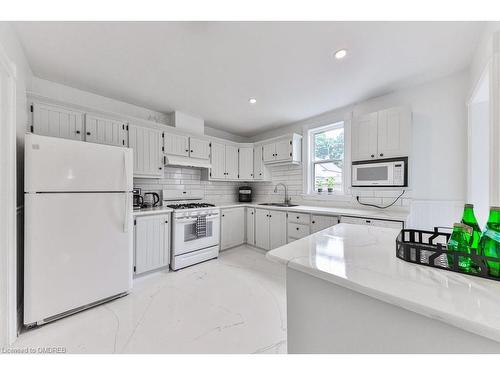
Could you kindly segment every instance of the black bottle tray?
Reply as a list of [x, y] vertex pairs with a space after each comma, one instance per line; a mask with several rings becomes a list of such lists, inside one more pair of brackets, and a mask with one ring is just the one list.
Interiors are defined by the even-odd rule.
[[[471, 254], [459, 252], [447, 252], [447, 243], [452, 233], [440, 232], [437, 226], [434, 231], [430, 231], [410, 229], [403, 229], [396, 238], [396, 256], [401, 259], [408, 262], [469, 275], [492, 280], [500, 281], [500, 277], [494, 276], [488, 273], [488, 262], [500, 263], [500, 259], [476, 254], [473, 249]], [[477, 266], [470, 273], [459, 269], [458, 264], [460, 257], [471, 258], [471, 263]], [[449, 263], [448, 255], [452, 256]]]

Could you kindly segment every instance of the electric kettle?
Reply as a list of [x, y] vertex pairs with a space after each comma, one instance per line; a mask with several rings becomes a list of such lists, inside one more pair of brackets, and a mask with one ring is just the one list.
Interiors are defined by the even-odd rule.
[[158, 205], [160, 201], [160, 198], [158, 194], [154, 192], [145, 192], [143, 198], [144, 206], [149, 207], [154, 207]]

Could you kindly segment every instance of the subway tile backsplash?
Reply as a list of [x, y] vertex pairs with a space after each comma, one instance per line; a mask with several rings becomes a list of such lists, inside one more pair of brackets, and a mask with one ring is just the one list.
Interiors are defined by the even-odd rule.
[[164, 177], [157, 179], [134, 178], [134, 187], [141, 188], [143, 192], [158, 192], [161, 197], [162, 190], [200, 191], [204, 191], [204, 201], [208, 203], [220, 204], [225, 203], [235, 203], [238, 199], [237, 188], [245, 183], [240, 182], [210, 181], [202, 180], [201, 175], [201, 169], [197, 168], [179, 167], [164, 167]]
[[[238, 186], [252, 185], [254, 202], [276, 202], [282, 200], [284, 195], [283, 188], [279, 187], [278, 192], [274, 194], [274, 188], [277, 183], [283, 183], [287, 185], [289, 194], [294, 204], [364, 208], [356, 200], [356, 196], [360, 196], [362, 202], [371, 204], [384, 205], [391, 203], [402, 191], [397, 189], [391, 190], [356, 188], [351, 189], [351, 196], [343, 200], [329, 200], [308, 199], [303, 197], [303, 167], [299, 165], [270, 166], [271, 181], [265, 182], [254, 182], [250, 183], [242, 182], [206, 181], [201, 178], [201, 169], [184, 167], [164, 167], [164, 177], [157, 179], [134, 178], [134, 187], [139, 187], [145, 192], [158, 192], [161, 197], [162, 190], [203, 191], [205, 202], [217, 204], [233, 203], [238, 201]], [[394, 204], [394, 208], [409, 208], [411, 201], [411, 190], [407, 190], [404, 196]]]

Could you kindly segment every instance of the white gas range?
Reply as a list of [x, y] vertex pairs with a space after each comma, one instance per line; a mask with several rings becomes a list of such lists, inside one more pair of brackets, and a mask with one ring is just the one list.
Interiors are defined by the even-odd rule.
[[220, 210], [212, 204], [201, 202], [202, 196], [183, 192], [163, 191], [163, 205], [175, 210], [172, 215], [172, 256], [171, 269], [176, 270], [211, 259], [218, 257], [219, 251], [220, 215]]

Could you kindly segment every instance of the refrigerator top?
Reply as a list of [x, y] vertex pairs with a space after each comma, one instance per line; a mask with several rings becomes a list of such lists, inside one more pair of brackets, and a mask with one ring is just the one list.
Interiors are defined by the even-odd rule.
[[133, 150], [129, 148], [112, 146], [38, 135], [28, 133], [25, 137], [25, 193], [62, 192], [106, 192], [113, 191], [118, 192], [131, 191], [133, 187]]

